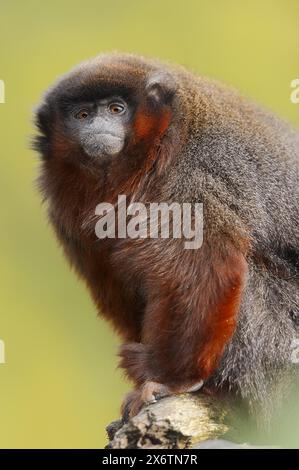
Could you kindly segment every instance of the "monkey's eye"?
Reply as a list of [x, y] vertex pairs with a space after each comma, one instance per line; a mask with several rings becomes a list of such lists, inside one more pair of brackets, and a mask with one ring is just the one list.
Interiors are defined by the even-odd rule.
[[74, 117], [77, 119], [86, 119], [89, 115], [89, 111], [85, 109], [84, 109], [80, 110], [80, 111], [76, 113]]
[[125, 111], [125, 106], [121, 103], [117, 102], [113, 102], [108, 105], [108, 109], [111, 114], [123, 114]]

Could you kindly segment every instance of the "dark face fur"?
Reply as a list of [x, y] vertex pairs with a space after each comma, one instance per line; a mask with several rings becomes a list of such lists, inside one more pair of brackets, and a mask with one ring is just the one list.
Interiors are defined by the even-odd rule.
[[47, 94], [37, 113], [37, 126], [42, 134], [35, 139], [35, 146], [45, 160], [60, 159], [66, 162], [80, 163], [82, 165], [93, 169], [100, 168], [102, 163], [118, 158], [121, 169], [121, 155], [126, 161], [126, 165], [137, 168], [139, 160], [145, 161], [154, 147], [159, 145], [166, 134], [170, 135], [172, 120], [174, 113], [176, 88], [171, 75], [160, 70], [158, 64], [139, 61], [136, 67], [136, 58], [112, 56], [108, 58], [104, 56], [76, 68], [57, 83]]

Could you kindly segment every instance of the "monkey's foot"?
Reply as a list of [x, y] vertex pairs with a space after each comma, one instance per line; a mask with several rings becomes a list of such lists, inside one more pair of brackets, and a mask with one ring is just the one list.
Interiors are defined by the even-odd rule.
[[167, 386], [157, 382], [149, 381], [145, 382], [141, 387], [129, 393], [125, 398], [121, 409], [124, 422], [125, 421], [139, 413], [139, 412], [144, 405], [151, 404], [164, 397], [181, 393], [185, 393], [194, 392], [200, 389], [204, 385], [202, 380], [190, 386], [180, 387], [175, 389], [171, 389]]

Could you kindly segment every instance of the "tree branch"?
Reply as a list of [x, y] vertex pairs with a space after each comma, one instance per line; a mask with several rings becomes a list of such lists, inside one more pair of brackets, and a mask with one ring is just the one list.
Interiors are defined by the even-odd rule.
[[226, 420], [229, 409], [227, 403], [222, 402], [213, 397], [201, 394], [183, 394], [164, 398], [153, 404], [143, 408], [138, 415], [132, 418], [125, 425], [121, 420], [111, 423], [107, 428], [109, 440], [108, 448], [115, 449], [141, 448], [146, 449], [180, 449], [193, 447], [197, 447], [200, 442], [208, 440], [215, 440], [222, 436], [229, 430], [229, 426]]

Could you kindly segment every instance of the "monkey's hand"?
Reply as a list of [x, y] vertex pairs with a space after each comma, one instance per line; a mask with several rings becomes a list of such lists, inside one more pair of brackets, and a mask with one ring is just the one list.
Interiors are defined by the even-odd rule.
[[193, 392], [199, 390], [203, 385], [203, 380], [192, 384], [187, 384], [176, 386], [171, 386], [154, 381], [152, 373], [148, 366], [149, 362], [149, 356], [150, 352], [148, 346], [141, 343], [129, 343], [121, 346], [119, 354], [121, 358], [120, 366], [126, 370], [127, 375], [137, 383], [136, 389], [128, 393], [123, 402], [121, 410], [122, 414], [124, 420], [136, 415], [144, 405], [154, 403], [161, 398], [175, 394]]
[[125, 398], [122, 404], [121, 411], [122, 416], [124, 421], [125, 421], [139, 413], [139, 412], [143, 406], [149, 404], [154, 403], [160, 398], [167, 396], [171, 394], [170, 390], [167, 386], [154, 382], [148, 381], [136, 389], [128, 393]]
[[123, 402], [121, 410], [122, 415], [124, 421], [125, 421], [139, 413], [139, 412], [144, 405], [151, 404], [164, 397], [169, 396], [174, 394], [183, 393], [194, 392], [200, 389], [203, 385], [203, 380], [191, 387], [187, 387], [174, 390], [167, 386], [153, 381], [147, 381], [142, 385], [138, 388], [128, 393]]

